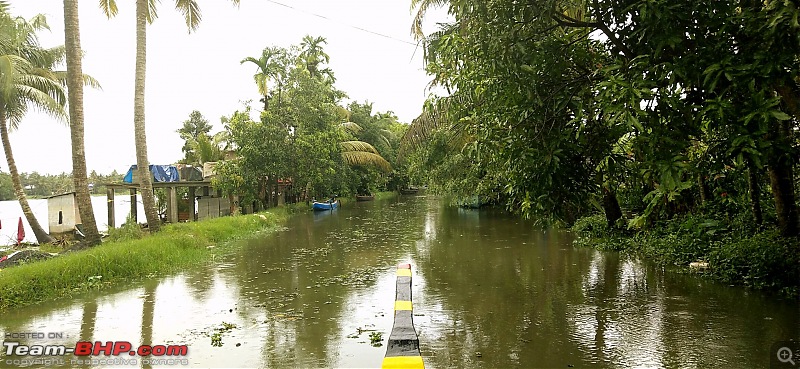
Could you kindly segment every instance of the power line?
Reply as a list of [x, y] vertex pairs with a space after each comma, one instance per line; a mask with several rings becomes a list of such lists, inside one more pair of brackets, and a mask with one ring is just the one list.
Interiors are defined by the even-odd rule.
[[271, 0], [265, 0], [268, 2], [291, 9], [300, 12], [304, 13], [336, 23], [364, 32], [396, 41], [415, 46], [419, 46], [415, 43], [400, 39], [387, 35], [373, 31], [357, 26], [343, 22], [332, 19], [326, 16], [300, 9], [294, 7], [277, 1]]

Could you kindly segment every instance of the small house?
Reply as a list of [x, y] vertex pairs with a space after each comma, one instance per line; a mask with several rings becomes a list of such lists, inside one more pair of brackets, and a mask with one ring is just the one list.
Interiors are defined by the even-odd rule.
[[53, 236], [68, 235], [72, 235], [77, 226], [81, 224], [80, 214], [79, 214], [75, 195], [75, 191], [51, 196], [47, 198], [48, 210], [48, 215], [49, 233]]

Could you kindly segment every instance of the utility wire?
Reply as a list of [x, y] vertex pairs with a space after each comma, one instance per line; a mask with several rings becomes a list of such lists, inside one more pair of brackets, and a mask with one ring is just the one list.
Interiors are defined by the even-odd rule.
[[335, 20], [323, 15], [318, 14], [301, 9], [296, 8], [292, 6], [276, 1], [271, 0], [265, 0], [268, 2], [291, 9], [300, 12], [308, 14], [314, 16], [336, 23], [364, 32], [396, 41], [415, 46], [419, 46], [415, 43], [400, 39], [387, 35], [373, 31], [360, 27], [350, 24]]

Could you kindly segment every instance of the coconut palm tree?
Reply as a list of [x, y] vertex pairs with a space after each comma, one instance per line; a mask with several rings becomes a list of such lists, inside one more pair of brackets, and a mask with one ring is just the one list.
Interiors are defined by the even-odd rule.
[[40, 14], [29, 21], [19, 18], [12, 18], [8, 13], [8, 4], [0, 1], [0, 137], [9, 169], [15, 194], [18, 199], [24, 214], [34, 233], [37, 240], [40, 244], [54, 241], [43, 229], [35, 217], [25, 196], [9, 140], [9, 130], [16, 128], [31, 105], [55, 117], [66, 120], [65, 106], [66, 102], [66, 95], [58, 74], [52, 68], [63, 60], [64, 51], [62, 47], [47, 49], [40, 47], [35, 31], [48, 28], [44, 17]]
[[64, 0], [65, 47], [66, 51], [68, 97], [69, 103], [70, 132], [72, 148], [73, 176], [77, 204], [85, 237], [85, 245], [92, 246], [100, 244], [100, 235], [98, 231], [88, 187], [84, 140], [83, 79], [78, 9], [78, 0]]
[[[145, 128], [145, 94], [146, 58], [146, 25], [153, 22], [157, 16], [156, 2], [152, 0], [136, 0], [136, 57], [134, 95], [134, 129], [137, 163], [140, 181], [140, 188], [148, 226], [151, 232], [157, 232], [160, 228], [160, 221], [156, 208], [148, 159]], [[199, 26], [201, 15], [198, 3], [194, 0], [175, 0], [175, 8], [184, 16], [186, 24], [190, 32], [194, 31]], [[116, 0], [100, 0], [100, 7], [109, 18], [115, 16], [118, 12]], [[231, 0], [235, 5], [239, 5], [239, 0]]]

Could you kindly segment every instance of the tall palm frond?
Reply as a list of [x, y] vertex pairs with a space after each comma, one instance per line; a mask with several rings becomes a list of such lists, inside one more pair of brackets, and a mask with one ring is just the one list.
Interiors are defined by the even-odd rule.
[[340, 143], [341, 148], [342, 146], [343, 151], [349, 151], [368, 152], [378, 154], [378, 151], [370, 144], [366, 142], [360, 141], [344, 141]]
[[350, 165], [367, 166], [374, 166], [379, 168], [385, 172], [391, 172], [391, 164], [380, 155], [368, 152], [353, 151], [342, 152], [342, 157], [345, 162]]
[[108, 18], [112, 18], [118, 14], [118, 8], [115, 0], [100, 0], [99, 5], [99, 6], [103, 12]]
[[[202, 15], [197, 0], [175, 0], [175, 9], [179, 11], [183, 16], [188, 29], [190, 33], [197, 30], [202, 18]], [[115, 0], [99, 0], [99, 7], [108, 18], [112, 18], [118, 14], [118, 7]], [[157, 0], [147, 0], [148, 6], [148, 15], [147, 22], [151, 23], [158, 17], [157, 8]], [[230, 0], [236, 6], [240, 5], [240, 0]]]
[[361, 141], [345, 141], [340, 143], [342, 150], [342, 157], [345, 162], [350, 165], [369, 166], [374, 166], [379, 168], [386, 172], [391, 172], [391, 164], [383, 158], [375, 148], [371, 144]]
[[361, 126], [354, 122], [349, 121], [347, 122], [341, 123], [340, 126], [349, 132], [355, 135], [359, 134], [362, 130], [363, 130]]
[[196, 1], [192, 0], [175, 0], [175, 7], [184, 17], [186, 25], [190, 33], [196, 30], [200, 23], [202, 18], [199, 6]]
[[401, 140], [400, 155], [404, 154], [407, 150], [419, 148], [438, 131], [445, 131], [449, 137], [451, 146], [460, 147], [469, 140], [467, 132], [466, 121], [459, 116], [460, 112], [467, 111], [474, 103], [474, 98], [468, 94], [457, 94], [449, 96], [437, 98], [426, 103], [421, 114], [412, 121]]
[[411, 33], [417, 40], [421, 40], [424, 38], [424, 34], [422, 30], [422, 25], [425, 15], [429, 8], [434, 7], [442, 7], [450, 2], [447, 0], [411, 0], [411, 12], [416, 11], [412, 22]]

